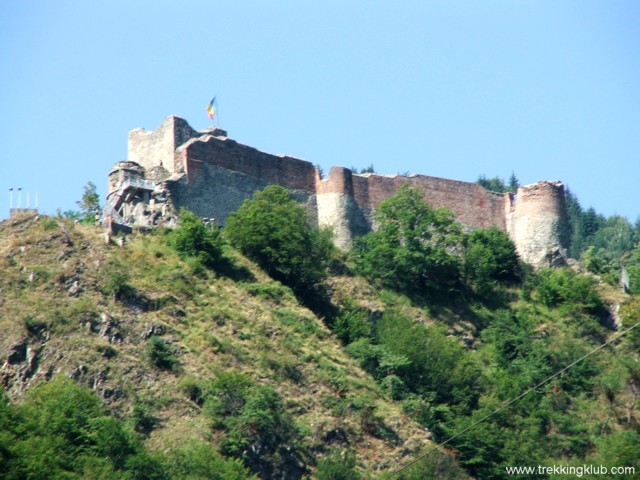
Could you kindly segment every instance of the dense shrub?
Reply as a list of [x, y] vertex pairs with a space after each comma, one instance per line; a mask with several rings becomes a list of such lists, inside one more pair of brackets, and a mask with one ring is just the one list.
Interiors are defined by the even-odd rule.
[[469, 478], [468, 474], [459, 465], [454, 456], [444, 451], [436, 450], [400, 472], [396, 476], [389, 476], [395, 480], [460, 480]]
[[22, 404], [12, 405], [0, 401], [0, 470], [4, 479], [76, 479], [93, 478], [116, 479], [126, 478], [139, 479], [166, 479], [158, 462], [147, 454], [134, 433], [121, 422], [110, 414], [93, 392], [63, 376], [30, 391]]
[[223, 430], [219, 443], [220, 450], [225, 455], [242, 459], [247, 467], [264, 478], [300, 478], [306, 471], [305, 462], [295, 443], [299, 435], [292, 418], [284, 409], [280, 396], [270, 387], [255, 384], [245, 375], [233, 372], [221, 372], [216, 379], [205, 389], [205, 410], [212, 420], [214, 428]]
[[237, 460], [223, 458], [210, 444], [197, 440], [155, 456], [148, 454], [138, 436], [125, 424], [112, 415], [93, 392], [65, 377], [59, 378], [30, 390], [22, 403], [11, 405], [0, 395], [0, 478], [11, 480], [33, 479], [38, 480], [60, 479], [69, 480], [101, 479], [106, 480], [180, 480], [195, 479], [232, 480], [257, 479]]
[[115, 259], [111, 259], [104, 267], [99, 270], [98, 277], [98, 284], [100, 289], [104, 294], [112, 296], [114, 301], [128, 297], [134, 294], [134, 290], [129, 283], [130, 276], [125, 266], [120, 262]]
[[463, 270], [465, 282], [481, 294], [488, 293], [496, 283], [512, 282], [517, 280], [519, 267], [515, 246], [506, 233], [494, 227], [486, 229], [477, 229], [471, 232], [465, 239]]
[[167, 241], [183, 258], [194, 258], [201, 264], [209, 268], [214, 268], [219, 265], [223, 258], [222, 251], [224, 243], [220, 230], [216, 225], [212, 224], [206, 225], [194, 214], [184, 209], [180, 211], [178, 226], [168, 234]]
[[371, 339], [361, 338], [348, 345], [346, 349], [348, 353], [359, 361], [362, 367], [375, 377], [378, 380], [382, 380], [390, 375], [399, 375], [404, 376], [405, 372], [412, 362], [406, 355], [388, 348], [383, 344], [372, 343]]
[[154, 335], [149, 338], [147, 345], [147, 354], [151, 364], [161, 369], [170, 370], [175, 370], [177, 367], [177, 361], [169, 346], [164, 340], [157, 336]]
[[243, 466], [241, 461], [236, 459], [227, 459], [223, 457], [209, 444], [202, 441], [193, 440], [181, 447], [167, 453], [164, 463], [169, 478], [181, 479], [224, 480], [239, 480], [250, 479], [257, 480], [257, 477], [253, 475]]
[[321, 459], [318, 463], [316, 478], [319, 480], [359, 480], [362, 478], [355, 468], [355, 464], [356, 464], [354, 456], [345, 451], [341, 452], [332, 452]]
[[604, 304], [595, 287], [597, 281], [593, 278], [585, 275], [580, 275], [568, 268], [560, 269], [547, 269], [540, 271], [538, 275], [537, 296], [540, 302], [549, 307], [559, 307], [563, 306], [572, 310], [578, 310], [597, 315], [601, 315], [605, 309]]
[[159, 419], [154, 414], [152, 409], [148, 406], [142, 403], [134, 405], [131, 416], [131, 422], [135, 431], [146, 436], [148, 436], [159, 423]]
[[361, 338], [369, 338], [372, 334], [372, 324], [369, 312], [359, 308], [354, 301], [347, 299], [341, 309], [339, 313], [332, 321], [330, 326], [332, 330], [345, 345], [347, 345]]
[[436, 327], [420, 325], [399, 313], [389, 310], [377, 322], [376, 331], [372, 338], [359, 338], [346, 347], [347, 352], [359, 361], [362, 367], [373, 375], [384, 387], [394, 399], [402, 399], [409, 393], [415, 393], [440, 403], [446, 403], [457, 406], [462, 412], [474, 407], [481, 390], [482, 377], [480, 368], [457, 340], [446, 337], [442, 330]]
[[539, 322], [533, 317], [523, 311], [499, 310], [493, 313], [490, 326], [482, 332], [481, 337], [484, 342], [492, 346], [492, 351], [499, 366], [506, 368], [515, 362], [524, 358], [532, 353], [534, 341], [536, 340], [535, 329]]
[[[391, 361], [391, 365], [396, 362], [394, 367], [386, 369], [386, 375], [396, 374], [414, 392], [433, 399], [439, 403], [447, 403], [464, 411], [474, 407], [481, 392], [482, 378], [480, 367], [457, 339], [447, 337], [440, 328], [421, 325], [404, 316], [389, 310], [380, 319], [377, 326], [377, 339]], [[401, 364], [396, 363], [402, 358], [406, 360]], [[382, 362], [378, 368], [385, 367]]]
[[632, 479], [637, 478], [638, 459], [640, 459], [640, 433], [634, 430], [615, 431], [612, 435], [598, 437], [596, 444], [597, 451], [590, 459], [593, 464], [606, 466], [610, 469], [613, 467], [635, 467], [635, 472], [628, 471], [626, 475], [621, 475], [614, 477], [621, 479]]

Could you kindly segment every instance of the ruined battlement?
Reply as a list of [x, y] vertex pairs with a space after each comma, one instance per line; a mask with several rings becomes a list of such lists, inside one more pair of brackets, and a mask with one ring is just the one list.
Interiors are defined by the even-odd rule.
[[489, 191], [478, 184], [421, 175], [398, 175], [356, 174], [344, 167], [332, 167], [325, 179], [311, 162], [292, 157], [266, 153], [228, 138], [227, 133], [218, 127], [196, 132], [182, 117], [170, 116], [154, 131], [136, 129], [129, 133], [128, 160], [116, 164], [109, 175], [108, 214], [128, 224], [147, 225], [175, 221], [175, 211], [184, 206], [201, 217], [212, 218], [222, 226], [228, 216], [257, 191], [272, 183], [291, 189], [295, 198], [304, 205], [314, 224], [333, 227], [335, 242], [340, 248], [349, 249], [354, 238], [375, 228], [373, 215], [381, 202], [392, 196], [405, 184], [422, 191], [424, 201], [434, 208], [449, 207], [461, 224], [469, 228], [484, 228], [493, 226], [509, 232], [522, 258], [535, 265], [553, 264], [563, 260], [565, 253], [566, 210], [563, 185], [559, 182], [542, 182], [519, 188], [517, 194], [503, 194]]

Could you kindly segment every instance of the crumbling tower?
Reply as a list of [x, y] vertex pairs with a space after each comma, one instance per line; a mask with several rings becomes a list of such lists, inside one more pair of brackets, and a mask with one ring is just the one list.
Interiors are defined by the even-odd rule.
[[557, 181], [543, 181], [530, 185], [519, 187], [516, 195], [510, 194], [508, 198], [509, 204], [507, 208], [507, 228], [520, 256], [524, 261], [537, 267], [561, 265], [565, 263], [567, 256], [566, 246], [568, 242], [568, 228], [564, 187], [562, 183]]

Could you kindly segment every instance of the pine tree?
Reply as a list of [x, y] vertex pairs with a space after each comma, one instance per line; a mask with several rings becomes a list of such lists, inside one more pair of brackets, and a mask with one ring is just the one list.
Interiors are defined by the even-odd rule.
[[514, 172], [513, 171], [509, 179], [508, 187], [508, 191], [514, 193], [516, 193], [520, 185], [518, 178], [516, 177]]

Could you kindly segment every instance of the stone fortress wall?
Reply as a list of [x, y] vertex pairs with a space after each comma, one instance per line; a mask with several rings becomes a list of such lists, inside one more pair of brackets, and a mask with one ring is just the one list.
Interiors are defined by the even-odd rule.
[[111, 216], [126, 224], [151, 225], [175, 218], [175, 212], [182, 206], [205, 218], [213, 218], [222, 226], [226, 218], [257, 190], [273, 183], [291, 189], [295, 198], [304, 204], [314, 224], [333, 227], [336, 245], [348, 250], [354, 238], [375, 228], [373, 214], [381, 202], [395, 194], [405, 182], [422, 192], [425, 201], [434, 208], [445, 207], [451, 209], [460, 223], [469, 228], [494, 226], [509, 232], [522, 259], [537, 266], [562, 262], [566, 254], [566, 210], [563, 185], [559, 182], [542, 182], [519, 188], [517, 194], [503, 194], [489, 191], [478, 184], [420, 175], [403, 176], [399, 175], [356, 174], [344, 167], [333, 167], [324, 179], [310, 162], [283, 155], [272, 155], [229, 139], [224, 129], [212, 128], [199, 132], [192, 129], [184, 119], [170, 115], [155, 131], [136, 129], [129, 133], [128, 161], [116, 164], [110, 173], [107, 210]]

